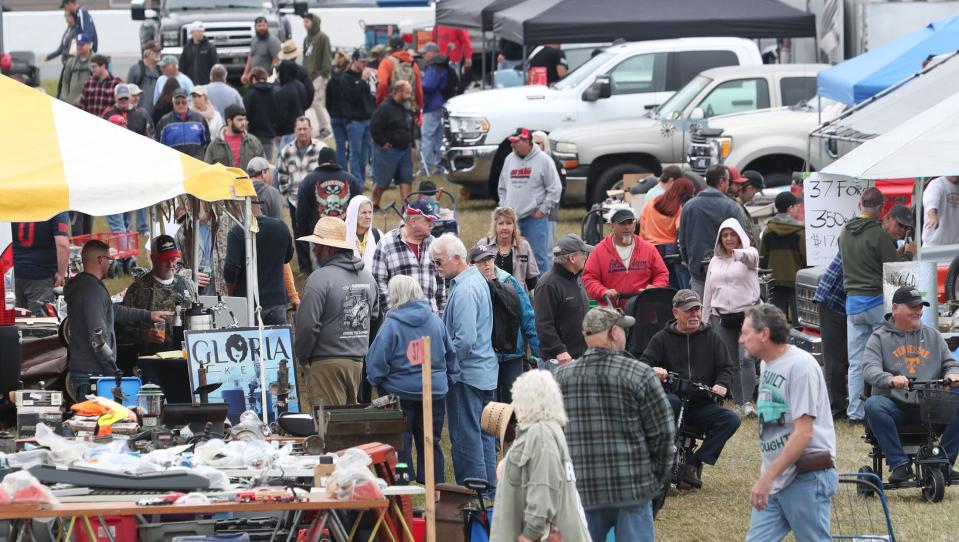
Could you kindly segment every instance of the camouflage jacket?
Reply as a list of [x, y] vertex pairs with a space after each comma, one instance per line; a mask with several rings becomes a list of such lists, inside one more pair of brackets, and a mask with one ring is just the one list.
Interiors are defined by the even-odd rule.
[[[157, 281], [152, 273], [147, 273], [135, 281], [127, 290], [122, 303], [125, 306], [146, 309], [152, 311], [174, 311], [177, 304], [184, 306], [191, 304], [194, 299], [195, 286], [193, 282], [187, 278], [176, 275], [172, 284], [164, 285]], [[143, 337], [145, 331], [153, 326], [153, 322], [135, 322], [118, 326], [118, 342], [136, 345], [139, 355], [151, 355], [162, 351], [179, 350], [180, 344], [174, 344], [172, 337], [172, 330], [166, 329], [166, 341], [162, 344], [148, 344], [144, 342]]]

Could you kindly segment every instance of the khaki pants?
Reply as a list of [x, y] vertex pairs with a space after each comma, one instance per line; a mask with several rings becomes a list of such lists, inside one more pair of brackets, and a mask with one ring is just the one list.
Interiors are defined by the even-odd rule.
[[362, 375], [362, 363], [351, 359], [337, 358], [314, 361], [307, 366], [299, 366], [300, 405], [303, 412], [312, 412], [315, 407], [320, 405], [329, 406], [337, 406], [355, 404], [359, 385]]
[[320, 131], [325, 130], [332, 134], [332, 128], [330, 118], [325, 106], [325, 93], [328, 81], [328, 77], [318, 76], [313, 80], [314, 94], [313, 101], [311, 106], [316, 116], [318, 123], [318, 128]]

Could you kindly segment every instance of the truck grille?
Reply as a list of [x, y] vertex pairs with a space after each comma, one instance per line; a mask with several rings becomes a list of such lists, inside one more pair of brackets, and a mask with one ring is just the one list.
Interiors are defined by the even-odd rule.
[[[205, 36], [218, 48], [243, 47], [248, 49], [253, 39], [254, 31], [253, 24], [233, 23], [205, 23]], [[190, 38], [188, 25], [181, 28], [181, 43], [185, 45]]]
[[816, 291], [815, 287], [811, 287], [797, 283], [795, 291], [798, 315], [800, 325], [814, 329], [820, 329], [819, 317], [817, 304], [813, 300]]
[[689, 155], [687, 160], [692, 170], [703, 176], [710, 165], [710, 160], [709, 147], [707, 143], [707, 138], [698, 130], [692, 130], [690, 134]]

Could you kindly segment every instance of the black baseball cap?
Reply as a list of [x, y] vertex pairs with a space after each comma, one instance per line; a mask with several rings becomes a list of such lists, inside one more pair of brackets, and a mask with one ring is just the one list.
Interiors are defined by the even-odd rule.
[[610, 219], [610, 223], [615, 224], [621, 223], [630, 220], [635, 220], [636, 218], [634, 211], [630, 208], [622, 208], [615, 211], [612, 215]]
[[753, 170], [748, 170], [741, 173], [742, 177], [746, 179], [744, 184], [748, 186], [752, 186], [758, 190], [762, 190], [766, 188], [763, 175], [757, 171]]
[[904, 304], [913, 308], [920, 306], [930, 307], [930, 304], [923, 299], [919, 291], [913, 287], [900, 287], [895, 292], [892, 299], [892, 303], [897, 304]]
[[888, 215], [894, 218], [902, 225], [908, 228], [914, 228], [914, 222], [913, 215], [909, 208], [900, 204], [890, 208]]

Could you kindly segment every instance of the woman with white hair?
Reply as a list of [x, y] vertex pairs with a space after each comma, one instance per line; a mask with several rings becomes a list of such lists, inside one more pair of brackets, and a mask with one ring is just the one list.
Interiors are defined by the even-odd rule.
[[452, 383], [458, 381], [460, 372], [455, 349], [441, 319], [434, 314], [417, 281], [407, 275], [396, 275], [388, 282], [388, 298], [390, 309], [369, 349], [366, 359], [367, 378], [370, 384], [378, 388], [381, 395], [397, 394], [407, 423], [404, 438], [404, 450], [399, 455], [401, 461], [412, 467], [412, 449], [414, 441], [417, 452], [415, 479], [420, 483], [425, 483], [424, 461], [422, 365], [412, 365], [406, 354], [410, 342], [425, 336], [430, 337], [431, 357], [433, 432], [435, 436], [433, 448], [435, 479], [439, 484], [445, 482], [445, 466], [440, 436], [443, 428], [446, 406], [445, 398]]
[[353, 241], [356, 247], [354, 251], [355, 255], [364, 261], [367, 270], [372, 271], [374, 256], [378, 242], [382, 235], [380, 231], [373, 226], [373, 205], [370, 199], [362, 195], [358, 195], [351, 198], [346, 213], [347, 235], [347, 241]]
[[531, 542], [546, 539], [567, 542], [589, 542], [590, 538], [586, 525], [585, 515], [577, 492], [573, 467], [563, 430], [567, 422], [562, 395], [558, 385], [550, 373], [544, 370], [533, 370], [522, 375], [515, 382], [512, 389], [513, 407], [518, 426], [515, 439], [500, 465], [490, 542]]
[[[532, 140], [534, 144], [538, 145], [545, 154], [553, 159], [556, 169], [561, 181], [562, 189], [560, 200], [560, 206], [564, 198], [567, 181], [565, 168], [561, 162], [551, 154], [551, 147], [546, 133], [542, 131], [534, 131], [532, 134]], [[549, 224], [548, 233], [548, 246], [551, 248], [555, 245], [557, 228], [559, 219], [559, 205], [552, 208], [548, 217]]]

